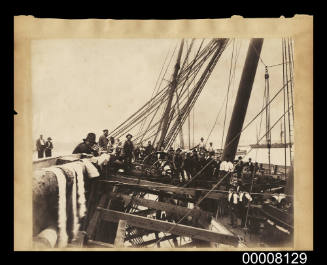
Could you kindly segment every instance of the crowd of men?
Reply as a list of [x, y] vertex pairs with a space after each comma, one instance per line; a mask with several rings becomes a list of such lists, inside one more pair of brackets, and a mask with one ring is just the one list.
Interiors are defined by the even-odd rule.
[[135, 147], [132, 138], [132, 134], [127, 134], [124, 143], [117, 139], [108, 136], [108, 131], [106, 128], [97, 143], [95, 133], [89, 133], [85, 139], [74, 149], [73, 153], [85, 153], [97, 156], [105, 153], [111, 155], [111, 161], [110, 166], [117, 169], [123, 168], [125, 172], [129, 172], [132, 168], [132, 162], [140, 163], [146, 165], [157, 168], [163, 171], [167, 169], [171, 172], [171, 176], [181, 182], [186, 182], [196, 178], [199, 180], [211, 180], [220, 181], [228, 194], [227, 199], [230, 216], [231, 225], [235, 225], [238, 218], [240, 218], [242, 227], [246, 226], [246, 219], [248, 206], [248, 202], [252, 200], [248, 186], [253, 182], [254, 176], [264, 172], [263, 167], [249, 158], [247, 162], [243, 162], [243, 158], [240, 155], [236, 161], [222, 161], [220, 156], [215, 151], [211, 142], [207, 147], [202, 137], [199, 144], [190, 150], [182, 150], [180, 147], [175, 150], [171, 146], [166, 152], [162, 147], [158, 151], [149, 140], [145, 147], [141, 144]]
[[44, 156], [47, 157], [51, 157], [52, 155], [53, 144], [52, 141], [51, 137], [48, 137], [47, 140], [44, 140], [43, 135], [40, 135], [36, 142], [36, 149], [38, 154], [38, 158], [44, 158]]
[[108, 153], [115, 156], [117, 163], [122, 163], [127, 171], [131, 169], [133, 161], [164, 168], [169, 167], [173, 176], [183, 182], [187, 181], [196, 176], [199, 179], [208, 179], [212, 178], [216, 179], [223, 178], [225, 183], [229, 183], [233, 181], [233, 177], [237, 177], [240, 181], [243, 175], [242, 173], [245, 168], [250, 174], [259, 169], [257, 163], [253, 163], [250, 157], [248, 163], [243, 163], [241, 156], [238, 161], [222, 161], [216, 154], [211, 141], [207, 147], [203, 137], [201, 138], [199, 144], [190, 150], [182, 150], [180, 147], [175, 150], [171, 146], [166, 153], [162, 147], [158, 152], [149, 140], [146, 146], [142, 144], [135, 146], [132, 140], [132, 134], [126, 134], [126, 139], [123, 144], [119, 138], [109, 137], [107, 128], [99, 138], [98, 143], [96, 141], [96, 135], [90, 132], [84, 140], [74, 149], [73, 153], [83, 153], [92, 154], [96, 156], [104, 153]]
[[106, 153], [112, 155], [115, 159], [118, 164], [120, 163], [124, 165], [125, 169], [128, 170], [132, 168], [132, 163], [135, 159], [135, 150], [133, 142], [131, 140], [133, 136], [130, 134], [126, 134], [126, 140], [123, 144], [118, 137], [116, 140], [112, 137], [108, 137], [108, 130], [104, 128], [103, 133], [99, 138], [99, 142], [96, 142], [96, 133], [88, 133], [87, 137], [83, 141], [83, 142], [77, 145], [73, 151], [73, 154], [81, 153], [90, 154], [97, 156]]

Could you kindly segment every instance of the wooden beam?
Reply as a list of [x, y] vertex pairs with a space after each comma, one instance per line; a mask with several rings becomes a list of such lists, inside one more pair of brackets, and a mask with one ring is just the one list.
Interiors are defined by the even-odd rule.
[[[110, 237], [115, 235], [113, 234], [115, 230], [116, 232], [116, 228], [113, 228], [114, 231], [111, 232], [108, 230], [108, 223], [105, 222], [104, 223], [100, 215], [99, 221], [97, 223], [94, 238], [91, 238], [95, 240], [108, 242], [108, 238], [112, 238]], [[105, 195], [107, 199], [105, 202], [104, 206], [98, 205], [99, 207], [103, 207], [107, 209], [110, 209], [112, 204], [112, 202], [111, 198], [108, 197], [106, 193], [102, 194]], [[118, 188], [119, 187], [110, 185], [110, 191], [113, 192], [117, 191]], [[114, 240], [114, 238], [111, 239]]]
[[86, 230], [90, 220], [90, 217], [93, 216], [93, 212], [97, 205], [94, 205], [94, 201], [95, 201], [97, 187], [99, 184], [100, 183], [93, 179], [90, 179], [90, 183], [91, 189], [90, 193], [88, 197], [87, 205], [87, 209], [86, 207], [88, 213], [86, 216], [82, 225], [82, 230], [84, 231]]
[[227, 234], [223, 234], [199, 228], [178, 224], [153, 219], [140, 216], [136, 216], [131, 214], [110, 210], [99, 207], [97, 209], [102, 212], [102, 219], [111, 222], [119, 222], [120, 218], [126, 220], [128, 224], [134, 226], [146, 229], [183, 236], [185, 236], [202, 240], [212, 242], [222, 243], [223, 244], [237, 246], [238, 244], [238, 237]]
[[[168, 203], [151, 200], [140, 198], [135, 197], [132, 201], [138, 205], [153, 209], [164, 211], [165, 211], [170, 214], [172, 214], [176, 216], [176, 218], [180, 218], [184, 216], [184, 215], [193, 217], [192, 218], [193, 222], [198, 222], [202, 224], [209, 224], [211, 214], [200, 209], [192, 209]], [[132, 199], [132, 197], [130, 196], [119, 193], [112, 193], [112, 192], [108, 194], [109, 198], [114, 199], [120, 199], [124, 200], [125, 203], [129, 203]]]
[[[96, 228], [99, 222], [100, 217], [100, 213], [99, 211], [95, 211], [88, 225], [87, 230], [87, 237], [90, 239], [94, 239], [93, 237], [95, 236]], [[105, 205], [107, 198], [106, 194], [103, 194], [100, 199], [98, 206], [103, 207], [105, 207]]]
[[[209, 191], [210, 190], [206, 189], [186, 188], [165, 184], [130, 178], [118, 176], [114, 176], [107, 180], [101, 180], [101, 182], [108, 183], [112, 184], [113, 180], [115, 183], [115, 181], [120, 182], [121, 185], [125, 185], [123, 184], [129, 185], [133, 188], [133, 184], [138, 187], [142, 187], [142, 189], [148, 190], [152, 190], [170, 192], [177, 194], [195, 196], [203, 196], [209, 192]], [[208, 194], [207, 198], [214, 199], [220, 199], [224, 197], [226, 197], [227, 192], [216, 191], [212, 191]]]
[[290, 229], [294, 229], [293, 224], [293, 215], [291, 214], [289, 214], [281, 210], [276, 207], [269, 205], [264, 205], [263, 207], [259, 209], [263, 215], [275, 222], [281, 225], [287, 226], [289, 230]]
[[125, 234], [127, 223], [125, 220], [120, 220], [118, 224], [116, 235], [116, 237], [114, 241], [114, 246], [117, 247], [124, 247], [124, 242]]
[[149, 194], [158, 195], [162, 195], [167, 198], [169, 197], [170, 198], [187, 201], [188, 202], [196, 203], [197, 201], [194, 197], [186, 195], [173, 193], [169, 191], [156, 190], [147, 188], [144, 188], [135, 184], [132, 184], [132, 186], [129, 185], [124, 187], [130, 187], [135, 191], [145, 192]]

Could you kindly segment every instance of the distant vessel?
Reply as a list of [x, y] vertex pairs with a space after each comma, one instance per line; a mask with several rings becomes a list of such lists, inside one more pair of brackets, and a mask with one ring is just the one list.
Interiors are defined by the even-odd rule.
[[268, 144], [251, 144], [250, 147], [253, 148], [287, 148], [292, 147], [293, 143], [285, 143], [287, 144], [281, 143], [273, 143], [272, 145], [271, 143], [269, 147]]
[[[242, 156], [246, 155], [247, 151], [246, 150], [238, 149], [236, 152], [236, 156]], [[223, 149], [217, 149], [216, 152], [218, 155], [222, 155], [223, 153]]]
[[290, 148], [294, 145], [293, 144], [292, 142], [285, 143], [283, 137], [285, 133], [285, 131], [283, 129], [283, 124], [281, 121], [281, 125], [280, 138], [281, 136], [280, 142], [276, 143], [271, 143], [269, 146], [268, 142], [272, 141], [269, 139], [268, 138], [267, 143], [259, 144], [250, 144], [250, 147], [253, 148]]

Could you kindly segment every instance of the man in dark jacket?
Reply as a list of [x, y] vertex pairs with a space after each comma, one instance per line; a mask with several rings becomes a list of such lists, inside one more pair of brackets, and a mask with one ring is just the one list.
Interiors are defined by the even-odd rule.
[[218, 166], [216, 161], [213, 157], [213, 154], [209, 152], [206, 152], [206, 155], [204, 165], [205, 169], [204, 170], [204, 177], [209, 180], [215, 175], [217, 170], [218, 170]]
[[102, 134], [99, 138], [99, 147], [102, 149], [100, 150], [107, 151], [108, 141], [109, 143], [108, 137], [107, 139], [108, 133], [108, 129], [104, 129], [103, 132], [103, 136]]
[[173, 164], [176, 175], [179, 180], [181, 174], [182, 180], [184, 183], [185, 179], [183, 167], [184, 167], [183, 162], [183, 158], [181, 154], [181, 150], [179, 147], [176, 151], [176, 152], [173, 157]]
[[95, 156], [99, 155], [98, 154], [98, 148], [96, 148], [96, 135], [93, 133], [89, 133], [85, 139], [83, 139], [83, 142], [77, 145], [74, 150], [73, 153], [73, 154], [84, 153], [88, 154], [92, 154]]
[[237, 174], [237, 176], [240, 180], [241, 179], [243, 170], [244, 164], [242, 160], [242, 156], [239, 156], [237, 161], [236, 162], [234, 169], [234, 170]]
[[52, 155], [53, 143], [50, 141], [52, 140], [51, 137], [48, 137], [47, 142], [45, 144], [45, 156], [47, 157], [51, 157]]
[[200, 152], [199, 155], [198, 162], [198, 166], [197, 171], [200, 172], [201, 170], [201, 173], [199, 173], [199, 178], [203, 179], [205, 175], [205, 169], [202, 169], [206, 166], [207, 162], [205, 158], [205, 156], [204, 152]]
[[188, 180], [192, 179], [191, 178], [192, 170], [192, 160], [191, 155], [192, 154], [188, 153], [187, 152], [186, 157], [184, 161], [184, 169], [186, 173]]
[[249, 158], [249, 159], [245, 166], [246, 166], [248, 171], [252, 174], [254, 170], [254, 163], [253, 163], [251, 158]]
[[43, 140], [43, 135], [40, 135], [40, 137], [38, 140], [37, 138], [36, 145], [38, 153], [38, 158], [42, 158], [44, 157], [45, 143], [44, 138]]
[[154, 147], [152, 146], [151, 141], [148, 141], [148, 144], [145, 149], [145, 154], [146, 156], [150, 154], [154, 151]]
[[172, 165], [173, 165], [173, 161], [174, 153], [175, 153], [173, 147], [170, 147], [168, 151], [167, 158], [167, 159], [171, 164]]
[[107, 149], [109, 153], [114, 153], [115, 149], [115, 141], [114, 137], [110, 137], [108, 143]]
[[192, 178], [197, 174], [200, 169], [200, 167], [199, 158], [196, 150], [193, 150], [192, 155], [192, 174], [191, 172]]
[[132, 167], [132, 159], [134, 158], [135, 161], [134, 150], [134, 145], [132, 141], [131, 142], [132, 136], [131, 134], [127, 134], [126, 136], [127, 140], [125, 142], [123, 146], [123, 154], [125, 165], [126, 171], [129, 171]]

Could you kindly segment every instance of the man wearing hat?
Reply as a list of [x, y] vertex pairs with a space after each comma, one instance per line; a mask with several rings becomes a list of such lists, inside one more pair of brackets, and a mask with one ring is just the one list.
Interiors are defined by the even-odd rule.
[[237, 177], [240, 179], [242, 177], [242, 173], [244, 165], [242, 158], [242, 156], [239, 156], [237, 162], [236, 160], [235, 169], [236, 174], [237, 172]]
[[125, 165], [126, 171], [130, 170], [132, 167], [132, 159], [136, 160], [135, 159], [134, 152], [134, 145], [132, 141], [131, 140], [133, 136], [131, 134], [127, 134], [126, 136], [127, 140], [125, 142], [123, 146], [123, 154]]
[[214, 153], [213, 143], [211, 142], [210, 141], [209, 146], [207, 150], [210, 154], [211, 156], [211, 154], [214, 155], [215, 151]]
[[102, 134], [99, 138], [99, 146], [101, 149], [102, 150], [107, 150], [107, 146], [109, 141], [107, 137], [108, 137], [108, 129], [104, 129], [103, 132], [103, 136]]
[[82, 143], [78, 144], [75, 148], [73, 152], [73, 154], [84, 153], [88, 154], [92, 154], [95, 156], [99, 155], [98, 154], [98, 150], [94, 147], [96, 144], [96, 135], [93, 133], [88, 133], [87, 137], [85, 139], [84, 138]]
[[248, 171], [252, 174], [254, 170], [254, 165], [251, 158], [250, 157], [246, 165]]
[[51, 157], [52, 155], [53, 144], [52, 141], [51, 137], [48, 137], [46, 142], [45, 145], [45, 156], [47, 157]]

